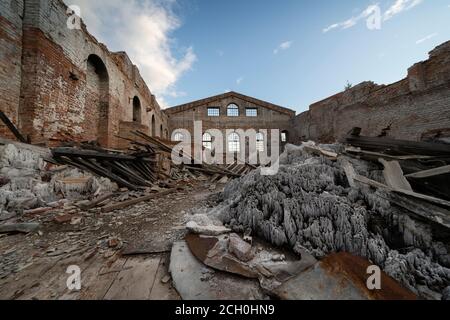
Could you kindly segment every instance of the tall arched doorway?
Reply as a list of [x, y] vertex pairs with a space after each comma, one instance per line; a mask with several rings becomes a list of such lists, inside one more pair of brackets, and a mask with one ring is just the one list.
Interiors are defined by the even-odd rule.
[[141, 111], [141, 104], [140, 100], [136, 95], [133, 99], [133, 122], [141, 123], [142, 122]]
[[87, 63], [86, 82], [87, 86], [85, 104], [88, 125], [85, 129], [85, 135], [84, 139], [98, 142], [101, 146], [108, 146], [109, 108], [109, 78], [107, 69], [101, 58], [93, 54], [88, 57]]

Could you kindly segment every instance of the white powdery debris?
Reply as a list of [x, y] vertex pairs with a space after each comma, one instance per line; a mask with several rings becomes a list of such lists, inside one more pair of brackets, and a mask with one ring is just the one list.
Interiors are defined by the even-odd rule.
[[[385, 200], [381, 191], [375, 191], [366, 186], [356, 189], [351, 189], [339, 161], [333, 162], [323, 157], [314, 157], [299, 147], [290, 146], [280, 159], [281, 166], [278, 174], [274, 176], [261, 176], [258, 169], [245, 177], [230, 182], [226, 187], [223, 194], [225, 202], [228, 206], [220, 215], [223, 222], [237, 232], [243, 232], [250, 228], [257, 234], [277, 246], [288, 246], [298, 253], [303, 247], [317, 258], [321, 258], [331, 253], [344, 251], [365, 257], [381, 267], [390, 275], [418, 294], [423, 294], [423, 286], [439, 295], [450, 283], [449, 255], [445, 245], [434, 242], [431, 229], [425, 224], [409, 217], [407, 212], [391, 206], [389, 201]], [[353, 159], [346, 160], [352, 162], [357, 172], [383, 182], [379, 168], [370, 163]], [[393, 231], [400, 234], [402, 238], [402, 248], [411, 247], [402, 254], [388, 246], [390, 235]]]
[[[31, 150], [20, 148], [12, 144], [0, 147], [0, 176], [10, 181], [0, 189], [0, 211], [5, 210], [20, 213], [24, 210], [37, 208], [60, 199], [61, 195], [67, 199], [72, 200], [78, 200], [85, 199], [95, 193], [108, 192], [113, 192], [118, 190], [118, 185], [105, 178], [98, 178], [77, 169], [70, 168], [54, 174], [51, 178], [50, 182], [43, 181], [42, 178], [45, 173], [45, 163], [40, 153]], [[73, 181], [64, 182], [65, 179], [79, 179], [79, 182]]]
[[19, 169], [25, 169], [42, 170], [44, 166], [44, 162], [40, 155], [30, 150], [23, 149], [17, 148], [14, 144], [9, 144], [5, 146], [0, 151], [2, 155], [0, 159], [0, 167], [7, 167]]

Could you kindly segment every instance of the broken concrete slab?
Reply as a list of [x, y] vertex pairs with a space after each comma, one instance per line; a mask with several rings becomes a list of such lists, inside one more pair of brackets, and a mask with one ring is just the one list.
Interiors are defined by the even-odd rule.
[[367, 271], [372, 264], [368, 260], [345, 253], [338, 253], [327, 257], [312, 267], [301, 273], [297, 276], [287, 281], [278, 288], [273, 291], [276, 297], [283, 300], [416, 300], [417, 298], [413, 293], [403, 287], [396, 281], [381, 271], [381, 290], [368, 290], [367, 281], [370, 276]]
[[259, 277], [259, 272], [245, 263], [239, 260], [229, 253], [228, 249], [229, 243], [229, 236], [214, 237], [202, 236], [203, 235], [188, 234], [185, 239], [190, 249], [194, 256], [208, 266], [220, 271], [228, 272], [249, 278], [255, 279]]
[[[199, 260], [194, 257], [185, 241], [180, 241], [173, 244], [171, 256], [170, 271], [173, 281], [175, 287], [184, 300], [261, 300], [265, 298], [257, 280], [245, 279], [231, 274], [219, 272], [215, 272], [211, 269], [204, 266]], [[205, 276], [205, 271], [215, 275], [205, 282], [200, 279]]]
[[221, 226], [210, 225], [206, 226], [200, 225], [193, 221], [191, 221], [187, 223], [186, 228], [191, 232], [196, 234], [200, 234], [210, 236], [216, 236], [224, 234], [231, 232], [231, 229]]

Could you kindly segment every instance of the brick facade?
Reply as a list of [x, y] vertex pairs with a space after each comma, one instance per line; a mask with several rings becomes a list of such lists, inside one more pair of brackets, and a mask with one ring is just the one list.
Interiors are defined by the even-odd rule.
[[[234, 92], [230, 92], [224, 94], [192, 102], [165, 110], [169, 118], [169, 125], [170, 137], [179, 129], [184, 129], [189, 131], [192, 139], [194, 139], [194, 121], [201, 121], [203, 133], [211, 129], [216, 129], [222, 131], [223, 139], [224, 152], [226, 152], [228, 143], [227, 138], [227, 130], [243, 130], [254, 129], [257, 133], [260, 130], [268, 130], [265, 141], [271, 140], [270, 129], [277, 129], [281, 132], [285, 132], [288, 138], [290, 136], [289, 127], [290, 121], [295, 115], [295, 111], [260, 100]], [[235, 105], [238, 109], [238, 116], [228, 116], [227, 111], [229, 105]], [[214, 108], [219, 110], [219, 116], [208, 116], [208, 108]], [[253, 117], [247, 116], [246, 111], [248, 109], [256, 110], [257, 116]], [[245, 139], [241, 136], [240, 139]]]
[[388, 136], [400, 139], [419, 141], [437, 134], [448, 137], [450, 136], [450, 42], [446, 42], [430, 52], [430, 58], [426, 61], [417, 63], [409, 69], [407, 78], [387, 86], [377, 85], [371, 82], [364, 82], [348, 90], [311, 105], [309, 111], [301, 114], [292, 120], [292, 129], [298, 140], [312, 140], [324, 142], [333, 142], [338, 140], [354, 127], [362, 127], [362, 135], [377, 136], [386, 128]]
[[[106, 147], [117, 147], [124, 144], [115, 136], [121, 135], [121, 122], [133, 122], [133, 101], [139, 101], [140, 108], [139, 117], [135, 122], [136, 128], [159, 136], [168, 131], [167, 117], [163, 112], [140, 75], [139, 71], [124, 52], [112, 53], [88, 32], [84, 24], [80, 30], [67, 28], [68, 15], [66, 5], [60, 0], [43, 1], [39, 0], [1, 0], [0, 41], [1, 45], [0, 60], [1, 108], [19, 128], [24, 135], [29, 135], [33, 143], [57, 144], [65, 140], [86, 141], [97, 141]], [[10, 137], [10, 132], [0, 124], [0, 135]], [[151, 129], [153, 117], [156, 130]]]

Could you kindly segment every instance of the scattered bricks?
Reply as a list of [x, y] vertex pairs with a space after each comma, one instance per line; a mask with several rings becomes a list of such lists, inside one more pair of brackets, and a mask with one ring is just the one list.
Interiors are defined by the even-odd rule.
[[44, 207], [35, 209], [27, 210], [23, 211], [24, 215], [28, 215], [32, 216], [37, 215], [41, 215], [48, 212], [49, 211], [55, 209], [51, 207]]
[[253, 257], [252, 250], [252, 246], [246, 242], [241, 239], [237, 234], [232, 234], [230, 235], [229, 244], [229, 252], [233, 254], [240, 260], [246, 262], [250, 261]]
[[108, 246], [111, 248], [115, 248], [119, 246], [120, 242], [121, 241], [116, 238], [112, 238], [114, 239], [110, 239], [108, 242]]
[[72, 221], [72, 216], [68, 214], [61, 214], [63, 215], [59, 215], [55, 216], [54, 221], [60, 224], [64, 224]]

